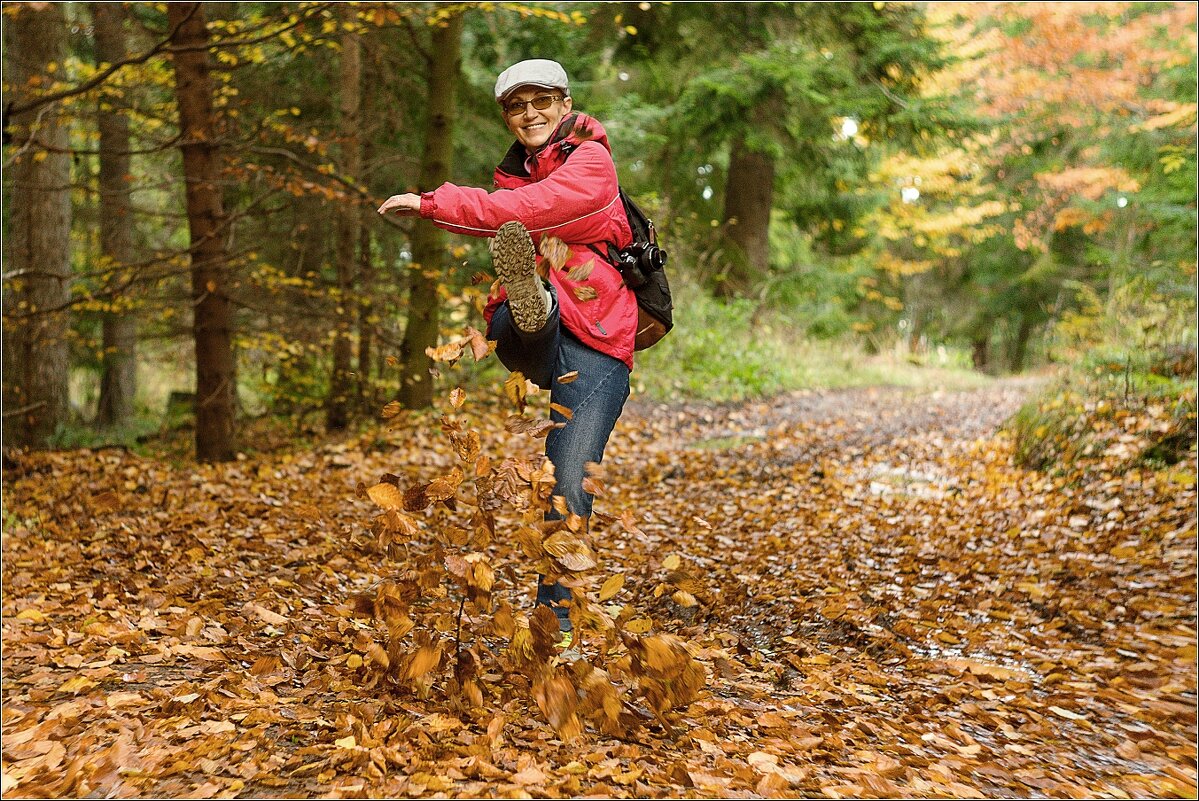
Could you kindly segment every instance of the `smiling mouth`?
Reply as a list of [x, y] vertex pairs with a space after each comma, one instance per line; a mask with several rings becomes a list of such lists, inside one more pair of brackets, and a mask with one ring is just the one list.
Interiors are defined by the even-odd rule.
[[532, 132], [546, 127], [546, 123], [534, 123], [534, 124], [523, 126], [523, 130], [527, 132]]

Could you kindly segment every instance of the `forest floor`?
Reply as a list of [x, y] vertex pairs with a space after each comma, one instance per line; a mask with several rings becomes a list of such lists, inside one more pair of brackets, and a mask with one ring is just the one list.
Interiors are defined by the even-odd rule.
[[[3, 791], [5, 796], [326, 797], [745, 797], [778, 796], [1193, 797], [1196, 792], [1196, 486], [1170, 470], [1109, 473], [1080, 466], [1052, 475], [1018, 469], [1002, 425], [1035, 386], [1014, 379], [964, 393], [885, 388], [789, 394], [764, 402], [715, 406], [631, 403], [611, 443], [591, 535], [600, 566], [584, 577], [622, 636], [582, 638], [583, 664], [539, 651], [521, 656], [497, 632], [525, 631], [536, 568], [518, 543], [515, 513], [500, 511], [494, 541], [480, 545], [454, 520], [469, 509], [471, 477], [450, 482], [448, 501], [413, 513], [413, 541], [385, 548], [371, 531], [381, 486], [433, 482], [458, 462], [437, 415], [400, 413], [369, 434], [304, 450], [282, 449], [215, 466], [108, 450], [13, 455], [5, 470], [3, 560]], [[411, 567], [424, 597], [411, 600], [416, 650], [391, 642], [353, 599]], [[483, 454], [536, 460], [541, 440], [507, 431], [500, 397], [462, 408], [462, 395], [438, 403], [448, 415], [469, 412]], [[433, 566], [461, 573], [469, 562], [453, 556], [468, 537], [493, 570], [492, 613], [472, 604], [462, 624], [457, 589], [439, 584]], [[678, 675], [653, 674], [657, 647], [680, 669]]]

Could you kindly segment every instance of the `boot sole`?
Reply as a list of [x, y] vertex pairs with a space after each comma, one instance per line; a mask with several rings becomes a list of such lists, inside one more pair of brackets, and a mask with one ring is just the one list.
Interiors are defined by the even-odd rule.
[[536, 253], [532, 240], [524, 226], [520, 222], [512, 221], [501, 226], [491, 244], [493, 262], [500, 280], [507, 291], [509, 305], [513, 319], [517, 326], [527, 332], [538, 331], [544, 326], [548, 311], [536, 271]]

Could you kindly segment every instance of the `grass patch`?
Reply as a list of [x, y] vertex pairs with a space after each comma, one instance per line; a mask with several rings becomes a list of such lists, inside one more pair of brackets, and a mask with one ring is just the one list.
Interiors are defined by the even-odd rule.
[[721, 402], [738, 402], [801, 389], [827, 389], [882, 385], [929, 389], [965, 389], [985, 386], [994, 379], [971, 370], [965, 353], [943, 349], [915, 361], [905, 353], [867, 354], [860, 345], [845, 340], [825, 341], [809, 339], [796, 320], [780, 312], [760, 312], [751, 301], [718, 302], [686, 284], [676, 290], [676, 325], [658, 345], [637, 355], [632, 380], [634, 392], [659, 401], [703, 400]]

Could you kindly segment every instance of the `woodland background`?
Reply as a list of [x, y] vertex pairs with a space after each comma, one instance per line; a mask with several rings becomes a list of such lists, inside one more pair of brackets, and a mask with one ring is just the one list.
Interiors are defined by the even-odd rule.
[[656, 399], [756, 397], [796, 387], [950, 381], [941, 369], [997, 374], [1053, 365], [1072, 368], [1060, 392], [1088, 397], [1167, 397], [1193, 410], [1195, 316], [1195, 9], [1187, 3], [880, 4], [749, 4], [5, 3], [4, 432], [6, 445], [135, 444], [194, 420], [195, 453], [207, 461], [233, 458], [241, 429], [258, 419], [285, 420], [298, 436], [339, 430], [374, 417], [389, 400], [420, 409], [434, 397], [428, 349], [473, 323], [489, 282], [484, 242], [445, 234], [422, 222], [382, 220], [372, 210], [389, 194], [454, 182], [485, 186], [509, 139], [489, 95], [496, 73], [522, 57], [552, 56], [567, 66], [577, 106], [608, 126], [622, 183], [654, 216], [671, 253], [680, 328], [639, 360], [634, 389]]
[[[0, 791], [7, 797], [1155, 797], [1196, 795], [1196, 6], [1192, 3], [4, 3], [3, 562]], [[554, 486], [541, 441], [552, 425], [547, 395], [499, 367], [478, 327], [491, 276], [485, 244], [373, 211], [386, 196], [450, 181], [486, 186], [509, 141], [491, 95], [497, 72], [525, 57], [555, 57], [569, 70], [576, 106], [606, 124], [623, 186], [651, 213], [669, 250], [677, 329], [637, 359], [631, 399], [587, 488], [598, 500], [591, 520], [545, 521]], [[531, 603], [539, 574], [570, 583], [576, 654], [560, 650], [556, 617]]]

